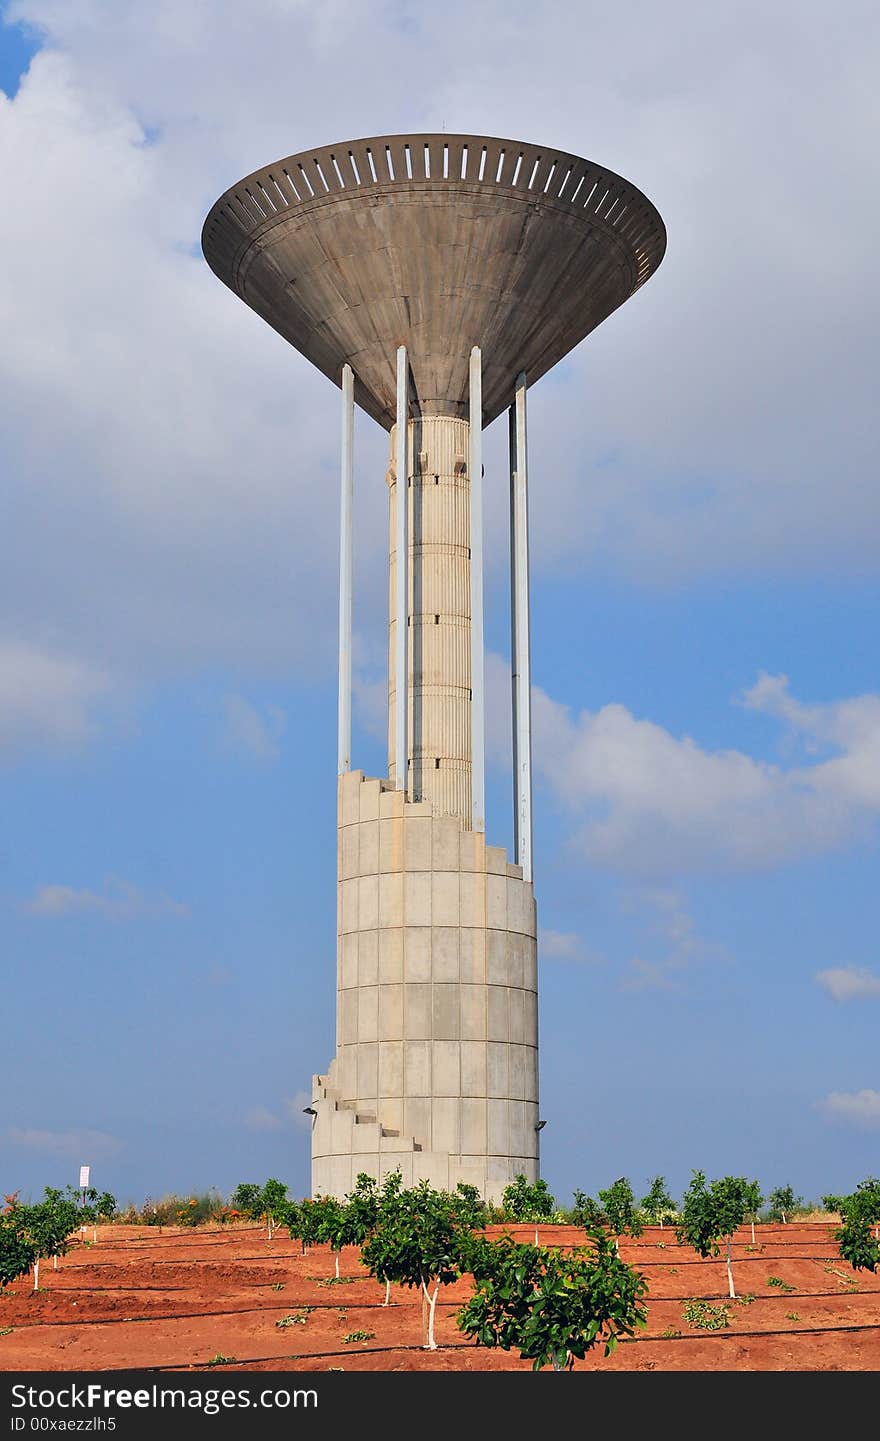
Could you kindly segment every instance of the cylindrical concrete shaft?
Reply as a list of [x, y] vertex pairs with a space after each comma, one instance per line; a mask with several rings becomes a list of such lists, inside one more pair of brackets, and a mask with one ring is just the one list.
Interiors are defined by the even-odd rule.
[[[468, 829], [471, 825], [471, 716], [470, 485], [467, 467], [469, 423], [456, 417], [426, 416], [408, 422], [407, 451], [409, 522], [409, 708], [408, 725], [411, 798], [430, 802], [435, 815], [457, 815]], [[395, 744], [396, 668], [395, 664], [396, 512], [397, 507], [396, 426], [391, 432], [390, 508], [389, 777], [396, 782]]]
[[342, 370], [341, 478], [340, 501], [339, 621], [338, 734], [338, 770], [340, 774], [351, 769], [352, 625], [353, 556], [352, 551], [353, 503], [353, 432], [354, 412], [353, 389], [354, 378], [352, 368], [347, 363]]

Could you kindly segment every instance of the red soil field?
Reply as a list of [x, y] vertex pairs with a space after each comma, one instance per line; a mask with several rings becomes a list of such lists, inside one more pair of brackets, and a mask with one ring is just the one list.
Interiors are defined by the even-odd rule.
[[[199, 1370], [218, 1354], [228, 1359], [216, 1371], [506, 1371], [531, 1369], [517, 1354], [477, 1348], [455, 1326], [455, 1313], [472, 1289], [468, 1277], [441, 1291], [436, 1314], [437, 1351], [423, 1349], [420, 1293], [392, 1287], [392, 1305], [383, 1307], [384, 1287], [368, 1275], [355, 1248], [341, 1253], [341, 1283], [331, 1283], [335, 1261], [325, 1246], [305, 1254], [280, 1231], [270, 1243], [262, 1227], [183, 1229], [101, 1225], [94, 1246], [76, 1244], [55, 1270], [43, 1261], [36, 1294], [31, 1276], [0, 1294], [0, 1370], [7, 1371]], [[880, 1369], [880, 1276], [854, 1271], [837, 1257], [829, 1223], [759, 1225], [755, 1250], [747, 1227], [738, 1234], [734, 1250], [735, 1289], [748, 1301], [727, 1301], [726, 1267], [721, 1259], [703, 1261], [677, 1244], [670, 1229], [649, 1228], [639, 1242], [622, 1242], [622, 1256], [649, 1278], [648, 1328], [606, 1360], [600, 1348], [574, 1368], [625, 1371], [817, 1371]], [[691, 1328], [682, 1316], [683, 1305], [693, 1297], [730, 1305], [729, 1326], [713, 1333]], [[540, 1226], [540, 1244], [573, 1245], [585, 1240], [576, 1227]], [[512, 1226], [505, 1228], [519, 1240], [534, 1240], [534, 1226]], [[360, 1330], [371, 1334], [367, 1340], [344, 1340]], [[276, 1323], [291, 1316], [302, 1318], [282, 1328]], [[768, 1285], [775, 1276], [792, 1290]]]

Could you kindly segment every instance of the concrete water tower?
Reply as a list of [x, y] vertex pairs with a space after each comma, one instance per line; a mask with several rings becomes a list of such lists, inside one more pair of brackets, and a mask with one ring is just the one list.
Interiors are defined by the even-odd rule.
[[[406, 1186], [423, 1179], [450, 1190], [462, 1179], [495, 1199], [516, 1174], [538, 1175], [537, 935], [532, 856], [526, 392], [533, 384], [646, 282], [664, 257], [665, 229], [657, 210], [636, 187], [600, 165], [554, 149], [507, 140], [445, 134], [378, 137], [302, 152], [250, 174], [216, 201], [203, 226], [202, 249], [215, 274], [342, 390], [339, 651], [337, 1054], [313, 1084], [312, 1193], [345, 1195], [361, 1170], [380, 1177], [400, 1166]], [[351, 767], [351, 688], [353, 409], [355, 402], [389, 432], [390, 592], [387, 777], [371, 778]], [[484, 790], [482, 429], [509, 410], [514, 820], [514, 857], [485, 839]]]

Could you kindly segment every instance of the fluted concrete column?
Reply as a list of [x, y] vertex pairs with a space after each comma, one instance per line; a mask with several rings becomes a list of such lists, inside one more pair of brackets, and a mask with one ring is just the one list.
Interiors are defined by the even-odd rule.
[[340, 491], [339, 625], [338, 698], [338, 773], [346, 773], [351, 767], [352, 629], [353, 556], [352, 551], [353, 507], [353, 434], [354, 412], [353, 388], [354, 378], [352, 368], [347, 363], [342, 370], [341, 466]]
[[[427, 416], [408, 422], [407, 451], [409, 518], [409, 676], [408, 750], [412, 799], [430, 802], [434, 815], [456, 815], [469, 829], [471, 822], [471, 716], [470, 485], [468, 473], [468, 422], [452, 417]], [[389, 777], [396, 782], [395, 728], [396, 688], [396, 509], [398, 502], [396, 426], [391, 435], [390, 516]]]

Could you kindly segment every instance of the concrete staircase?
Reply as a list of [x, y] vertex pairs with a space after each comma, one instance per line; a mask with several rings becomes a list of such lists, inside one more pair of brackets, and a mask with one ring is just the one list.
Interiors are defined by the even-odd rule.
[[344, 1100], [332, 1085], [330, 1076], [319, 1076], [314, 1077], [313, 1102], [316, 1106], [322, 1127], [328, 1127], [328, 1149], [336, 1155], [397, 1154], [404, 1152], [410, 1154], [423, 1151], [422, 1144], [413, 1137], [402, 1137], [399, 1131], [384, 1126], [377, 1116], [358, 1110], [354, 1102]]

